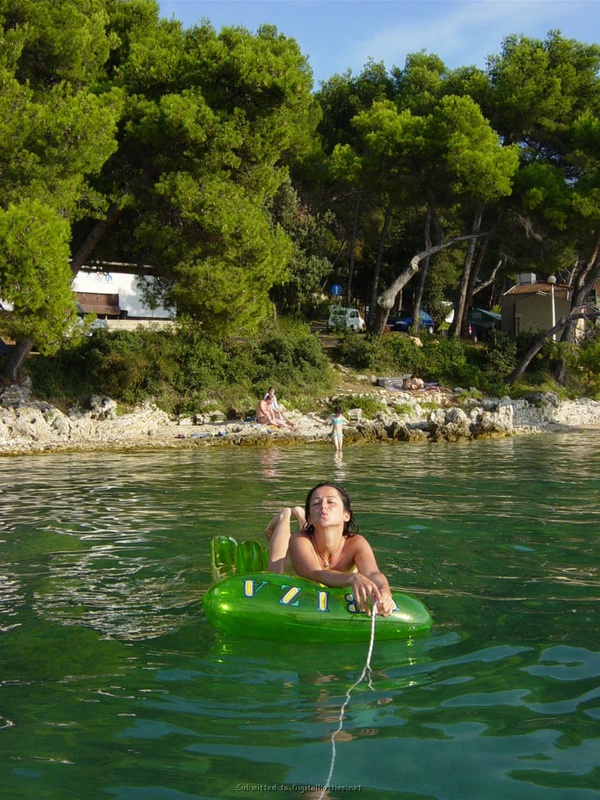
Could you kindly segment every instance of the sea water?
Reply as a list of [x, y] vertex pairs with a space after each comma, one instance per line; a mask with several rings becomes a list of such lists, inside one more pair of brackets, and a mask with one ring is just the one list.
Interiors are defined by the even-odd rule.
[[[0, 464], [0, 797], [33, 800], [188, 800], [310, 797], [413, 800], [587, 800], [600, 798], [600, 677], [599, 546], [600, 433], [536, 436], [457, 444], [347, 446], [340, 460], [327, 445], [268, 449], [224, 448], [128, 453], [95, 453], [2, 458]], [[213, 630], [202, 614], [201, 597], [210, 584], [209, 540], [217, 533], [260, 540], [268, 518], [284, 504], [303, 504], [309, 486], [321, 480], [338, 481], [349, 490], [357, 519], [391, 584], [420, 598], [433, 613], [432, 631], [408, 641], [378, 642], [376, 625], [370, 677], [353, 688], [333, 750], [332, 740], [347, 693], [365, 667], [367, 644], [309, 645], [227, 639]], [[332, 764], [331, 788], [323, 787]]]

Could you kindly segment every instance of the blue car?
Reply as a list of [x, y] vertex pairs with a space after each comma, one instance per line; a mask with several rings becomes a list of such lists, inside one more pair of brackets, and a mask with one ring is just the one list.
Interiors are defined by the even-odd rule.
[[[399, 316], [393, 318], [390, 322], [392, 322], [391, 331], [408, 331], [413, 322], [413, 315], [411, 310], [405, 310], [403, 309]], [[424, 328], [429, 334], [434, 334], [435, 324], [433, 319], [426, 311], [420, 310], [420, 328]]]

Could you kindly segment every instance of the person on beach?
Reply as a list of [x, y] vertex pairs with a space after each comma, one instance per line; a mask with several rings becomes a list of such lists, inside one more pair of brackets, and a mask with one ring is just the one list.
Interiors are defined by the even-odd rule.
[[272, 400], [271, 406], [274, 418], [279, 420], [287, 425], [287, 426], [295, 431], [296, 427], [288, 418], [283, 408], [278, 402], [275, 393], [274, 387], [270, 386], [267, 393], [264, 396], [265, 401], [270, 396]]
[[259, 401], [255, 414], [256, 420], [258, 423], [268, 425], [273, 425], [277, 427], [292, 429], [291, 424], [275, 417], [272, 408], [272, 399], [268, 394], [264, 398]]
[[422, 390], [425, 386], [424, 380], [416, 376], [412, 376], [403, 380], [403, 389], [408, 390]]
[[[319, 483], [309, 491], [304, 509], [299, 506], [282, 508], [271, 520], [267, 526], [265, 536], [270, 542], [268, 572], [295, 574], [327, 586], [336, 587], [349, 586], [359, 609], [370, 614], [373, 604], [377, 602], [377, 614], [388, 616], [395, 606], [387, 579], [380, 570], [370, 544], [358, 531], [348, 495], [343, 488], [334, 483]], [[298, 522], [300, 531], [292, 533], [291, 529], [292, 517]]]
[[339, 405], [335, 407], [334, 415], [331, 417], [332, 429], [331, 434], [332, 440], [336, 453], [341, 453], [343, 446], [343, 426], [348, 422], [342, 413], [342, 409]]

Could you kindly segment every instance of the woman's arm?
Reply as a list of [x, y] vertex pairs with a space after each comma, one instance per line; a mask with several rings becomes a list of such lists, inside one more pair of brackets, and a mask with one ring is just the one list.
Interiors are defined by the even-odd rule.
[[355, 600], [364, 604], [377, 602], [379, 615], [387, 616], [392, 612], [395, 606], [388, 581], [379, 568], [371, 546], [368, 541], [361, 536], [358, 542], [354, 558], [357, 569], [357, 581], [358, 585], [355, 590]]
[[305, 523], [304, 509], [300, 506], [283, 508], [272, 517], [265, 530], [265, 536], [270, 543], [269, 550], [268, 571], [282, 573], [286, 572], [286, 563], [291, 534], [291, 526], [292, 516], [296, 519], [301, 529]]

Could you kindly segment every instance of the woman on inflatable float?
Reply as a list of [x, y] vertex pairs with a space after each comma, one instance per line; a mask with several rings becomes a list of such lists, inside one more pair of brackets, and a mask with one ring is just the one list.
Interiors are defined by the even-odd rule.
[[[350, 587], [359, 610], [370, 614], [372, 606], [377, 603], [377, 614], [388, 617], [396, 607], [387, 579], [380, 571], [370, 544], [358, 531], [347, 492], [343, 488], [332, 483], [320, 483], [309, 491], [304, 510], [300, 506], [284, 508], [274, 516], [266, 528], [265, 535], [270, 542], [268, 572], [294, 574], [329, 587]], [[291, 533], [292, 516], [296, 519], [300, 527], [299, 532]]]

